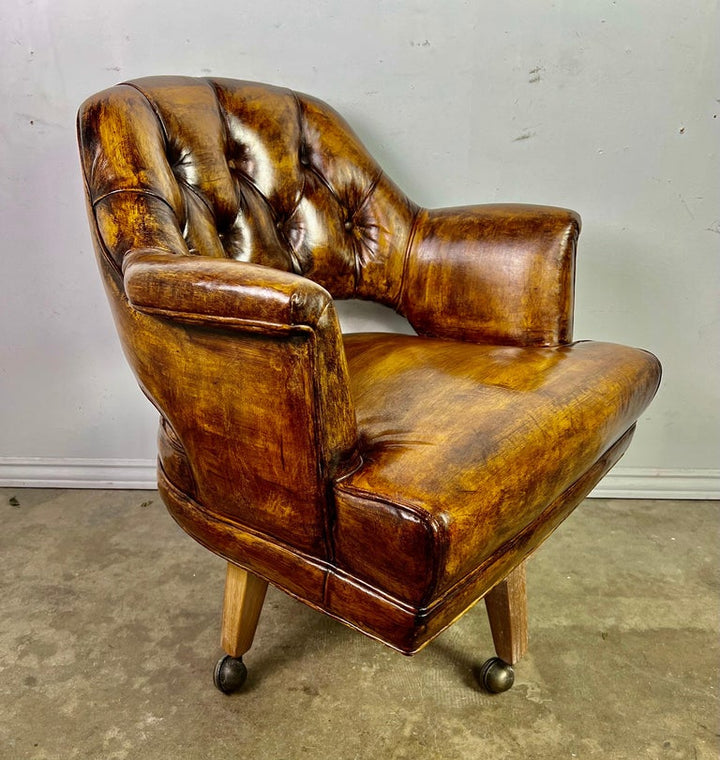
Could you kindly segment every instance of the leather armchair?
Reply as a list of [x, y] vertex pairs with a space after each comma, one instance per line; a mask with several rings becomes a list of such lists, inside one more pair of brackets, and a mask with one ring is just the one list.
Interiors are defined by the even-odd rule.
[[[281, 88], [235, 80], [156, 77], [124, 83], [91, 97], [79, 108], [78, 133], [91, 231], [101, 272], [126, 356], [144, 392], [160, 412], [158, 486], [169, 512], [193, 538], [228, 561], [221, 643], [228, 654], [216, 666], [215, 683], [225, 693], [236, 689], [246, 677], [242, 656], [250, 648], [268, 581], [309, 605], [408, 655], [418, 651], [479, 600], [486, 599], [497, 656], [484, 665], [481, 682], [493, 692], [512, 685], [513, 667], [527, 648], [525, 561], [625, 452], [638, 418], [659, 387], [660, 365], [650, 353], [613, 344], [572, 341], [574, 262], [580, 219], [570, 210], [538, 206], [498, 205], [429, 210], [416, 206], [387, 178], [340, 116], [319, 100]], [[341, 334], [332, 299], [373, 299], [405, 315], [418, 334]]]

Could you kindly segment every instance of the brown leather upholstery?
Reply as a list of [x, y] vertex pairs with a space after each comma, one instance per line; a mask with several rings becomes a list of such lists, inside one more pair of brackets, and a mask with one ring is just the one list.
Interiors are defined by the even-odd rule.
[[[276, 87], [232, 80], [159, 77], [128, 82], [91, 97], [80, 109], [78, 126], [90, 221], [98, 259], [126, 355], [143, 390], [162, 415], [159, 437], [159, 488], [170, 511], [183, 528], [208, 548], [287, 592], [404, 652], [415, 652], [522, 563], [622, 455], [637, 420], [657, 390], [661, 370], [656, 359], [644, 351], [603, 343], [571, 343], [575, 247], [581, 221], [572, 211], [547, 207], [500, 205], [437, 210], [420, 209], [386, 177], [338, 113], [314, 98]], [[407, 317], [420, 336], [373, 334], [341, 336], [332, 298], [363, 298], [389, 305]]]

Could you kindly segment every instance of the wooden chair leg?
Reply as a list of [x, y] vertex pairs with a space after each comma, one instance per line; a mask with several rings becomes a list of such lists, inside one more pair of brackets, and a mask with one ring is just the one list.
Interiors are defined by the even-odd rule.
[[241, 657], [251, 648], [267, 589], [267, 582], [248, 572], [228, 562], [223, 607], [221, 645], [227, 654], [217, 662], [213, 675], [214, 684], [222, 693], [231, 694], [241, 688], [247, 678], [247, 669]]
[[518, 566], [499, 584], [486, 595], [485, 600], [495, 648], [498, 657], [512, 666], [519, 661], [528, 649], [528, 629], [525, 562]]
[[268, 582], [228, 562], [223, 607], [221, 646], [230, 657], [240, 657], [248, 651], [252, 644], [266, 593]]

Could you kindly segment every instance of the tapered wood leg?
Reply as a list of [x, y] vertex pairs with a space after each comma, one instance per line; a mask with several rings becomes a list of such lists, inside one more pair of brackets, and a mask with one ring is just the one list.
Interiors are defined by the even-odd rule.
[[527, 650], [528, 640], [527, 601], [525, 563], [521, 563], [506, 578], [486, 595], [485, 600], [496, 652], [499, 658], [512, 666], [519, 661]]
[[221, 646], [231, 657], [240, 657], [248, 651], [252, 644], [267, 588], [268, 582], [228, 562], [223, 608]]

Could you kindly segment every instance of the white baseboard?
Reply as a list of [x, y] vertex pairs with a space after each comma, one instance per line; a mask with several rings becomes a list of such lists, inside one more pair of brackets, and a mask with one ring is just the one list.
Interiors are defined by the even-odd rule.
[[[88, 459], [0, 457], [0, 487], [131, 489], [156, 489], [156, 462], [148, 459]], [[590, 494], [591, 498], [698, 499], [707, 500], [720, 499], [720, 469], [664, 469], [617, 467], [606, 476]]]
[[662, 469], [623, 467], [619, 466], [606, 475], [590, 494], [589, 498], [612, 498], [675, 499], [716, 500], [720, 499], [720, 469]]
[[153, 489], [157, 488], [156, 471], [156, 461], [152, 459], [90, 459], [68, 458], [26, 458], [0, 457], [0, 487], [76, 488], [119, 489]]

